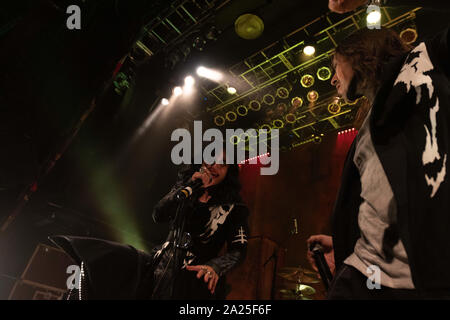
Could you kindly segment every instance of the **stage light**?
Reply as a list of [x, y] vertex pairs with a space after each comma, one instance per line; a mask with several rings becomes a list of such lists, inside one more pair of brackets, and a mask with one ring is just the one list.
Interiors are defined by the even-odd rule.
[[265, 94], [263, 98], [263, 102], [268, 105], [273, 105], [275, 103], [275, 99], [273, 95], [269, 94]]
[[294, 114], [290, 113], [286, 115], [285, 118], [286, 122], [290, 124], [295, 123], [296, 121], [296, 116]]
[[328, 106], [328, 111], [329, 113], [334, 115], [339, 113], [341, 110], [341, 106], [337, 103], [330, 103]]
[[206, 39], [213, 41], [217, 41], [218, 37], [221, 32], [215, 27], [217, 26], [211, 26], [205, 35]]
[[185, 95], [189, 95], [193, 92], [195, 83], [195, 79], [191, 76], [190, 75], [186, 77], [184, 81], [185, 83], [185, 84], [183, 88], [183, 92]]
[[299, 97], [294, 97], [291, 101], [292, 106], [295, 108], [301, 107], [303, 104], [303, 99]]
[[249, 104], [249, 108], [253, 111], [259, 111], [261, 109], [261, 105], [259, 101], [255, 100], [251, 100]]
[[192, 87], [195, 83], [195, 79], [191, 76], [187, 76], [185, 79], [185, 86]]
[[214, 120], [215, 124], [220, 127], [221, 125], [222, 127], [225, 123], [225, 118], [222, 116], [219, 115], [215, 117]]
[[178, 86], [174, 88], [173, 91], [174, 96], [177, 97], [183, 94], [183, 89], [180, 87]]
[[230, 111], [226, 113], [226, 118], [229, 122], [233, 122], [237, 120], [237, 114], [235, 112], [231, 111]]
[[277, 119], [275, 120], [274, 120], [272, 124], [274, 129], [280, 129], [284, 127], [284, 122], [282, 120], [278, 119]]
[[245, 132], [243, 133], [239, 136], [240, 141], [248, 142], [250, 138], [248, 133]]
[[219, 82], [220, 81], [223, 79], [223, 74], [217, 71], [201, 66], [202, 67], [197, 68], [196, 73], [201, 77], [209, 79], [213, 81]]
[[246, 163], [256, 159], [258, 159], [258, 160], [262, 158], [263, 157], [269, 156], [271, 154], [269, 153], [264, 153], [266, 154], [261, 154], [256, 157], [251, 158], [244, 160], [240, 162], [240, 165], [246, 164]]
[[301, 79], [301, 85], [306, 88], [313, 86], [315, 81], [313, 76], [308, 74], [305, 74]]
[[308, 35], [304, 41], [303, 42], [304, 47], [303, 48], [303, 53], [307, 56], [312, 56], [314, 55], [316, 51], [316, 47], [317, 43], [315, 38], [311, 35]]
[[265, 125], [260, 126], [260, 130], [267, 130], [267, 133], [270, 133], [272, 129], [273, 128], [269, 125], [267, 124], [263, 124]]
[[283, 87], [279, 87], [276, 92], [276, 94], [279, 98], [284, 99], [288, 98], [289, 96], [289, 90], [287, 88]]
[[228, 87], [227, 90], [228, 93], [232, 95], [236, 94], [237, 92], [236, 88], [232, 87]]
[[165, 106], [169, 105], [170, 103], [168, 99], [164, 98], [161, 100], [161, 104]]
[[325, 81], [331, 78], [331, 72], [330, 68], [326, 67], [322, 67], [318, 69], [317, 74], [317, 78], [322, 81]]
[[418, 34], [416, 30], [412, 28], [408, 28], [406, 29], [401, 31], [400, 33], [400, 37], [405, 43], [410, 44], [414, 43], [417, 39], [418, 38]]
[[381, 13], [378, 11], [371, 11], [367, 16], [367, 23], [371, 25], [377, 24], [381, 19]]
[[240, 142], [241, 141], [239, 136], [235, 135], [234, 135], [230, 137], [230, 143], [235, 144], [233, 145], [238, 145]]
[[284, 103], [279, 103], [277, 106], [277, 111], [281, 113], [283, 113], [287, 112], [288, 108], [286, 104]]
[[313, 90], [308, 92], [307, 97], [308, 101], [312, 103], [313, 102], [317, 101], [319, 97], [319, 95], [317, 91], [316, 91]]
[[380, 29], [381, 27], [380, 23], [381, 19], [381, 13], [379, 5], [380, 5], [380, 1], [378, 0], [372, 0], [370, 4], [367, 9], [367, 15], [366, 19], [367, 23], [367, 27], [370, 29]]
[[235, 22], [235, 31], [238, 36], [244, 39], [249, 40], [255, 39], [261, 36], [264, 30], [264, 23], [261, 18], [255, 15], [251, 14], [244, 14], [239, 16]]
[[205, 39], [201, 36], [196, 36], [194, 40], [192, 45], [193, 47], [194, 48], [200, 51], [203, 51], [206, 44], [207, 43]]
[[358, 131], [354, 128], [350, 128], [350, 129], [343, 130], [338, 132], [338, 135], [342, 135], [342, 134], [354, 132], [357, 133], [356, 131]]
[[238, 115], [242, 116], [246, 116], [248, 114], [248, 110], [246, 106], [242, 105], [238, 106], [236, 111]]
[[315, 47], [311, 45], [308, 45], [304, 47], [303, 51], [305, 55], [310, 56], [314, 55], [316, 51]]

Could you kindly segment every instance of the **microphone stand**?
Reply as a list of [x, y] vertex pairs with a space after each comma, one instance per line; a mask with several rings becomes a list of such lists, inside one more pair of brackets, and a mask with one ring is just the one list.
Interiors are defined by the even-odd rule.
[[279, 248], [275, 249], [271, 256], [269, 257], [263, 265], [263, 267], [266, 267], [267, 263], [271, 261], [270, 260], [274, 259], [274, 264], [272, 281], [271, 296], [272, 301], [274, 298], [275, 284], [277, 269], [278, 252]]
[[279, 248], [283, 247], [287, 241], [291, 239], [291, 237], [298, 234], [297, 218], [293, 218], [294, 222], [294, 229], [289, 232], [290, 236], [285, 239], [265, 262], [263, 265], [264, 268], [270, 260], [274, 259], [274, 266], [272, 282], [271, 297], [271, 299], [274, 299], [275, 295], [274, 290], [275, 292], [275, 285], [277, 269], [277, 264]]
[[[278, 247], [279, 248], [275, 249], [271, 256], [267, 259], [263, 265], [263, 267], [267, 267], [266, 266], [270, 261], [270, 260], [274, 259], [273, 277], [272, 279], [271, 298], [273, 300], [275, 296], [275, 284], [276, 280], [277, 268], [278, 252], [291, 237], [289, 237], [283, 241]], [[292, 231], [291, 230], [290, 235], [291, 236], [295, 236], [293, 235], [299, 234]]]
[[[177, 278], [181, 269], [180, 261], [179, 260], [180, 254], [180, 250], [187, 250], [187, 243], [181, 243], [183, 240], [184, 232], [186, 225], [186, 214], [184, 211], [186, 204], [191, 204], [197, 202], [199, 192], [195, 193], [189, 197], [184, 199], [178, 199], [179, 202], [174, 220], [173, 228], [174, 232], [173, 245], [173, 260], [172, 262], [174, 270], [174, 280], [173, 284], [171, 288], [171, 296], [173, 299], [173, 291], [175, 286], [177, 282]], [[188, 241], [188, 237], [184, 240]]]
[[173, 226], [174, 233], [173, 244], [173, 259], [172, 263], [174, 275], [173, 278], [173, 283], [171, 289], [170, 297], [173, 298], [173, 294], [174, 288], [176, 284], [179, 273], [179, 254], [180, 244], [184, 230], [185, 226], [186, 218], [184, 213], [185, 201], [189, 199], [188, 197], [187, 199], [179, 200], [179, 204], [178, 204]]

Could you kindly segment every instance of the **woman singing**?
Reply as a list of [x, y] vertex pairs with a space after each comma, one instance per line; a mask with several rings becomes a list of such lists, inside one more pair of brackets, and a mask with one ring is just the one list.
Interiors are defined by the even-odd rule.
[[[181, 300], [196, 299], [225, 299], [227, 292], [225, 274], [245, 259], [247, 246], [248, 226], [247, 218], [249, 213], [240, 196], [239, 169], [237, 165], [214, 163], [204, 165], [191, 165], [180, 171], [178, 180], [172, 190], [154, 207], [153, 218], [155, 222], [170, 222], [170, 232], [164, 244], [156, 248], [149, 254], [129, 246], [98, 239], [59, 236], [50, 239], [64, 249], [81, 267], [80, 287], [69, 291], [68, 299], [177, 299]], [[192, 186], [193, 194], [185, 200], [180, 199], [185, 186]], [[220, 254], [226, 243], [226, 254]]]

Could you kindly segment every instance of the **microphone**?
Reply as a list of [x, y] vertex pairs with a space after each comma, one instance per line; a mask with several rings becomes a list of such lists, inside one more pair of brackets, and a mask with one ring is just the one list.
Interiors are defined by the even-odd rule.
[[328, 290], [329, 287], [331, 283], [333, 277], [324, 256], [323, 249], [322, 245], [321, 244], [317, 242], [313, 242], [310, 246], [310, 250], [313, 254], [313, 257], [322, 279], [326, 290]]
[[185, 200], [192, 196], [195, 192], [201, 189], [203, 185], [203, 181], [200, 179], [195, 179], [197, 180], [191, 181], [184, 187], [177, 192], [176, 197], [179, 200]]

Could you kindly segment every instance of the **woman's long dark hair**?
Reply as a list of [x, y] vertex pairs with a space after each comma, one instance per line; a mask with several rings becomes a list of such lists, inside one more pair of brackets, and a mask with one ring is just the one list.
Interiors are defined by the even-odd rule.
[[[207, 188], [211, 199], [208, 203], [215, 204], [224, 204], [241, 203], [242, 199], [240, 195], [241, 188], [241, 184], [239, 178], [239, 166], [236, 164], [229, 164], [228, 167], [227, 173], [223, 181], [217, 185]], [[186, 183], [191, 178], [194, 173], [200, 169], [201, 165], [185, 165], [179, 172], [178, 176], [178, 180], [180, 183]]]

